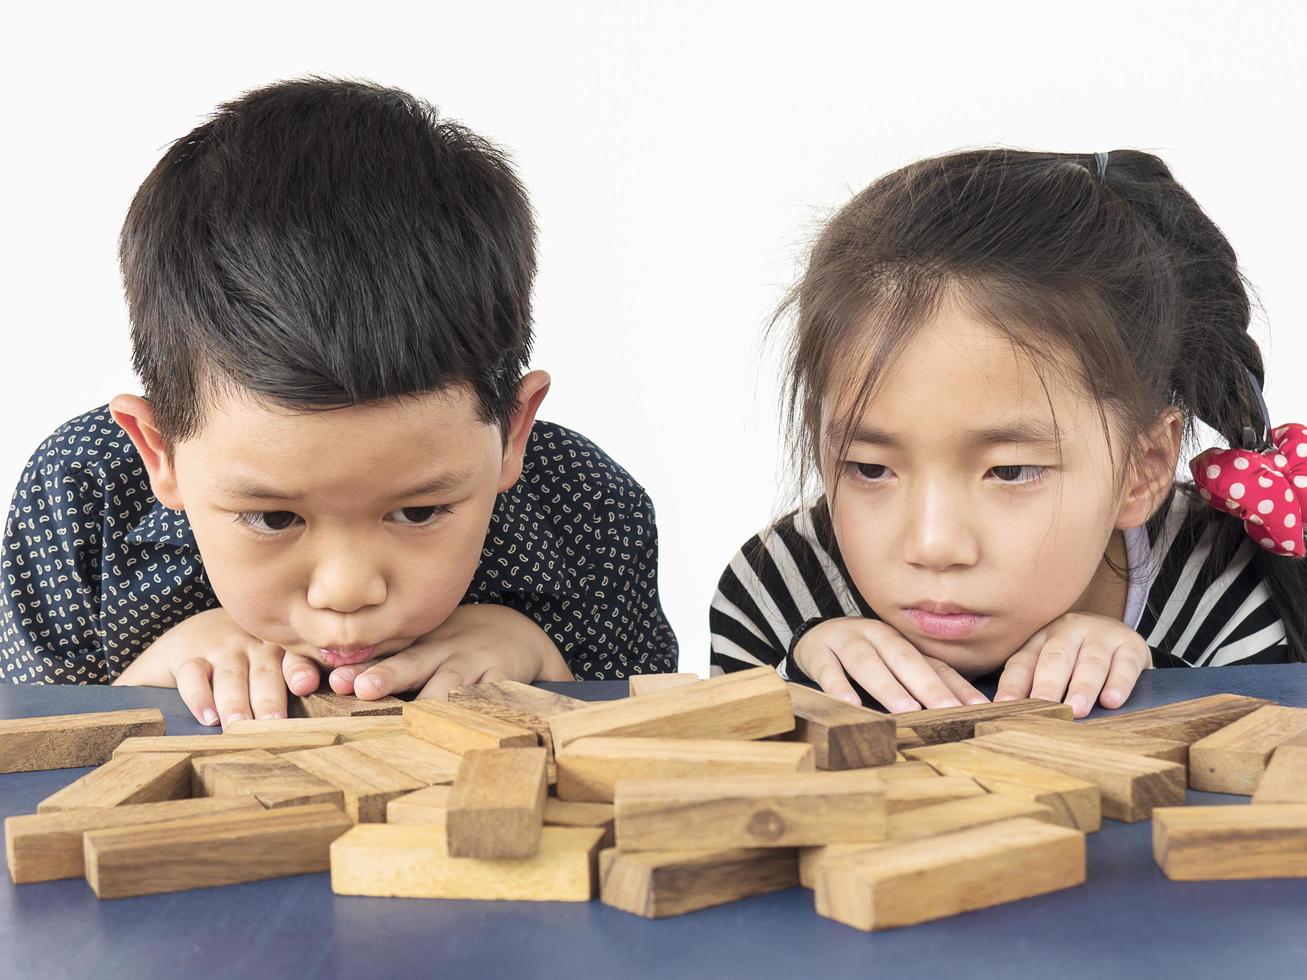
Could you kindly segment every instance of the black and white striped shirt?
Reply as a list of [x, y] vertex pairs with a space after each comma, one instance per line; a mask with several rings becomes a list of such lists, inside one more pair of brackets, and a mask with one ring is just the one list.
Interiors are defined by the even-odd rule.
[[[1154, 541], [1143, 527], [1126, 531], [1127, 561], [1131, 573], [1124, 620], [1145, 638], [1153, 653], [1153, 666], [1204, 666], [1291, 661], [1285, 630], [1265, 583], [1251, 562], [1257, 546], [1246, 538], [1231, 557], [1213, 554], [1213, 522], [1188, 495], [1176, 492], [1168, 517]], [[763, 665], [775, 666], [784, 676], [800, 679], [801, 673], [788, 655], [793, 633], [810, 620], [853, 616], [880, 618], [857, 591], [839, 552], [825, 499], [783, 518], [745, 544], [722, 574], [710, 611], [711, 659], [714, 674]]]

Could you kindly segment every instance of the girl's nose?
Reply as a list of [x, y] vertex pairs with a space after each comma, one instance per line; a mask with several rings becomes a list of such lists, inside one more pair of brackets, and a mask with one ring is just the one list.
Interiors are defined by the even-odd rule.
[[909, 504], [904, 531], [904, 558], [909, 564], [933, 571], [940, 571], [956, 566], [964, 567], [974, 565], [978, 558], [978, 544], [970, 513], [959, 496], [948, 492], [946, 488], [929, 488]]

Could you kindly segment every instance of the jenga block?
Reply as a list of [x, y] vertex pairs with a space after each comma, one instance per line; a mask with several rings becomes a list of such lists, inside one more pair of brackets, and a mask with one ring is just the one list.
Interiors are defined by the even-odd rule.
[[1125, 822], [1136, 822], [1148, 818], [1155, 806], [1183, 805], [1185, 797], [1185, 768], [1177, 764], [1097, 747], [1082, 746], [1023, 731], [1009, 731], [974, 739], [975, 746], [1018, 758], [1095, 784], [1100, 789], [1102, 815]]
[[1080, 722], [1084, 725], [1185, 742], [1190, 744], [1270, 703], [1264, 699], [1231, 694], [1219, 694], [1132, 712], [1109, 715]]
[[1307, 804], [1267, 804], [1252, 806], [1217, 806], [1158, 808], [1153, 814], [1153, 840], [1155, 860], [1165, 875], [1172, 880], [1203, 880], [1307, 877]]
[[731, 776], [770, 773], [780, 774], [813, 770], [813, 750], [809, 744], [772, 741], [738, 741], [715, 739], [593, 737], [574, 741], [557, 754], [559, 799], [579, 801], [611, 802], [618, 779], [664, 779], [699, 776]]
[[1085, 835], [1054, 824], [1025, 818], [974, 827], [922, 840], [899, 842], [857, 856], [847, 862], [830, 862], [818, 872], [815, 891], [817, 913], [865, 931], [910, 925], [1068, 888], [1084, 882], [1086, 870]]
[[660, 674], [636, 674], [629, 677], [628, 686], [629, 696], [633, 697], [700, 682], [700, 677], [694, 673], [662, 673]]
[[545, 802], [543, 817], [545, 826], [571, 826], [607, 828], [612, 827], [615, 817], [613, 804], [592, 802], [570, 802], [548, 797]]
[[896, 725], [893, 717], [843, 702], [804, 685], [789, 683], [788, 687], [795, 721], [794, 730], [785, 737], [813, 745], [815, 768], [823, 770], [841, 770], [884, 765], [893, 761], [896, 749]]
[[551, 785], [556, 781], [556, 769], [552, 734], [549, 725], [550, 717], [585, 706], [587, 702], [513, 681], [496, 681], [453, 689], [449, 695], [449, 701], [515, 726], [535, 732], [541, 745], [546, 749], [547, 776]]
[[162, 736], [165, 732], [163, 715], [157, 708], [0, 720], [0, 773], [21, 772], [100, 765], [108, 760], [116, 747], [125, 739], [134, 736]]
[[1068, 740], [1090, 746], [1095, 746], [1176, 763], [1187, 767], [1189, 746], [1186, 742], [1140, 735], [1103, 727], [1092, 727], [1079, 723], [1038, 716], [1025, 715], [1012, 718], [978, 723], [975, 727], [976, 737], [1012, 730], [1026, 731], [1050, 737]]
[[114, 758], [39, 802], [37, 813], [46, 813], [75, 809], [106, 807], [181, 799], [190, 796], [190, 756], [183, 753], [157, 753], [146, 755]]
[[356, 717], [396, 715], [401, 714], [405, 702], [399, 698], [388, 696], [373, 700], [364, 700], [352, 695], [341, 695], [334, 692], [327, 683], [317, 691], [305, 696], [288, 695], [289, 714], [294, 718]]
[[757, 848], [709, 851], [693, 850], [642, 852], [623, 852], [608, 848], [600, 854], [600, 897], [604, 904], [650, 919], [668, 917], [792, 887], [797, 883], [797, 862], [793, 849]]
[[[197, 797], [212, 796], [210, 782], [205, 775], [215, 765], [257, 765], [269, 762], [277, 758], [275, 754], [262, 750], [249, 750], [191, 757], [191, 795]], [[134, 753], [122, 758], [148, 757], [157, 753]]]
[[403, 720], [399, 715], [367, 715], [363, 716], [340, 716], [313, 718], [269, 719], [247, 719], [230, 722], [224, 731], [229, 734], [251, 734], [302, 733], [335, 734], [341, 743], [399, 734], [403, 734]]
[[705, 851], [742, 847], [790, 847], [884, 839], [886, 832], [886, 784], [866, 769], [841, 772], [799, 773], [779, 775], [619, 781], [615, 801], [617, 847], [622, 850], [678, 850], [689, 840]]
[[922, 747], [926, 744], [925, 740], [913, 730], [902, 727], [898, 727], [896, 722], [896, 748], [900, 753], [910, 748]]
[[1307, 734], [1307, 709], [1265, 705], [1191, 744], [1189, 785], [1194, 789], [1212, 792], [1251, 795], [1256, 789], [1272, 753], [1282, 744]]
[[445, 785], [452, 783], [458, 771], [461, 756], [415, 737], [403, 733], [385, 737], [351, 743], [352, 748], [418, 780], [427, 785]]
[[446, 813], [452, 799], [453, 787], [446, 785], [434, 785], [429, 787], [391, 799], [386, 806], [386, 822], [396, 824], [424, 824], [438, 826], [443, 829], [445, 825]]
[[957, 742], [908, 750], [908, 755], [925, 762], [943, 775], [962, 775], [970, 777], [990, 793], [1026, 799], [1049, 808], [1060, 825], [1088, 833], [1099, 831], [1101, 822], [1100, 791], [1095, 784], [1024, 760], [980, 748], [973, 742]]
[[547, 789], [544, 748], [539, 747], [468, 751], [464, 756], [455, 781], [452, 801], [446, 816], [448, 856], [488, 859], [529, 857], [539, 849]]
[[475, 749], [530, 747], [538, 744], [538, 736], [530, 729], [502, 721], [494, 717], [461, 705], [432, 699], [422, 699], [406, 704], [403, 714], [404, 727], [406, 733], [452, 752], [459, 754]]
[[342, 790], [280, 756], [261, 751], [204, 757], [196, 761], [196, 774], [207, 795], [214, 797], [231, 797], [250, 796], [269, 809], [325, 803], [344, 810], [345, 803]]
[[[1073, 720], [1073, 711], [1069, 705], [1037, 699], [1026, 699], [906, 712], [893, 716], [899, 731], [913, 731], [926, 745], [960, 741], [973, 737], [975, 725], [980, 722], [1027, 715]], [[906, 747], [900, 740], [899, 749]]]
[[698, 683], [622, 700], [595, 703], [550, 719], [556, 751], [585, 736], [630, 736], [719, 739], [759, 739], [793, 730], [794, 719], [787, 685], [773, 669], [761, 667], [718, 676]]
[[1307, 803], [1307, 739], [1300, 738], [1280, 745], [1275, 751], [1252, 798], [1252, 803], [1257, 804]]
[[251, 798], [237, 799], [186, 799], [49, 813], [12, 816], [5, 819], [7, 861], [11, 877], [16, 884], [80, 877], [84, 874], [83, 835], [86, 831], [151, 823], [244, 810], [261, 810], [259, 804]]
[[932, 806], [953, 800], [982, 796], [987, 791], [971, 778], [964, 776], [930, 776], [925, 778], [913, 777], [883, 780], [887, 810], [891, 814]]
[[356, 823], [384, 821], [386, 804], [392, 798], [422, 788], [424, 783], [357, 750], [358, 742], [284, 754], [283, 758], [343, 791], [346, 814]]
[[261, 749], [275, 754], [326, 747], [336, 744], [337, 736], [329, 733], [288, 733], [261, 734], [221, 734], [192, 736], [146, 737], [126, 738], [112, 753], [115, 758], [132, 753], [163, 752], [183, 752], [195, 757]]
[[799, 869], [801, 885], [814, 889], [819, 867], [831, 861], [843, 861], [850, 855], [884, 846], [895, 841], [918, 840], [971, 827], [1024, 817], [1055, 823], [1053, 812], [1047, 807], [1029, 800], [995, 794], [985, 794], [889, 814], [887, 841], [877, 843], [839, 844], [799, 849]]
[[241, 811], [171, 820], [166, 822], [93, 830], [83, 834], [85, 875], [96, 895], [103, 899], [177, 891], [322, 871], [329, 867], [329, 844], [351, 826], [349, 818], [335, 807], [326, 804], [264, 811]]
[[449, 857], [443, 827], [388, 824], [359, 824], [331, 846], [331, 883], [335, 894], [392, 897], [530, 901], [589, 902], [594, 893], [598, 851], [605, 832], [598, 828], [547, 827], [543, 830], [538, 853], [528, 858], [491, 860]]
[[922, 761], [905, 761], [874, 767], [874, 771], [885, 780], [906, 778], [910, 779], [938, 777], [939, 773], [927, 763]]

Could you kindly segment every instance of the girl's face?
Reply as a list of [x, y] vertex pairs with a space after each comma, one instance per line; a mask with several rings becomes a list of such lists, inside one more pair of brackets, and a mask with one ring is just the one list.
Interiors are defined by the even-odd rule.
[[[852, 442], [844, 456], [837, 457], [839, 443], [826, 438], [822, 469], [839, 547], [856, 587], [876, 613], [922, 651], [973, 677], [995, 670], [1035, 632], [1072, 609], [1092, 594], [1100, 602], [1111, 574], [1102, 561], [1117, 529], [1142, 524], [1153, 511], [1159, 465], [1165, 468], [1165, 488], [1169, 490], [1175, 461], [1155, 460], [1153, 490], [1117, 480], [1121, 446], [1115, 464], [1095, 401], [1070, 380], [1080, 376], [1070, 361], [1043, 367], [1043, 385], [1031, 359], [1002, 334], [952, 302], [918, 332], [891, 366], [862, 416], [854, 421]], [[1117, 598], [1111, 615], [1121, 618], [1126, 589], [1118, 580]], [[1054, 438], [1054, 412], [1061, 438], [1060, 453]]]

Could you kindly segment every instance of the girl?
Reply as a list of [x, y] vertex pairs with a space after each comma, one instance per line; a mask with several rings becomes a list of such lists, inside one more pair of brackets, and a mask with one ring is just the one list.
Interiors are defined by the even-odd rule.
[[[787, 377], [787, 415], [803, 487], [819, 476], [825, 493], [748, 541], [723, 574], [710, 614], [713, 668], [728, 671], [765, 663], [854, 703], [860, 689], [892, 711], [984, 702], [971, 680], [1002, 668], [995, 700], [1029, 697], [1066, 701], [1080, 718], [1094, 706], [1120, 707], [1144, 668], [1307, 660], [1307, 580], [1303, 570], [1302, 501], [1307, 501], [1307, 429], [1293, 424], [1270, 429], [1261, 395], [1263, 361], [1248, 326], [1250, 303], [1230, 244], [1158, 158], [1135, 150], [1089, 156], [986, 149], [927, 159], [880, 178], [843, 208], [819, 236], [804, 276], [782, 308], [798, 312]], [[1178, 456], [1199, 419], [1235, 448], [1210, 450], [1191, 463], [1196, 482], [1175, 481]]]

